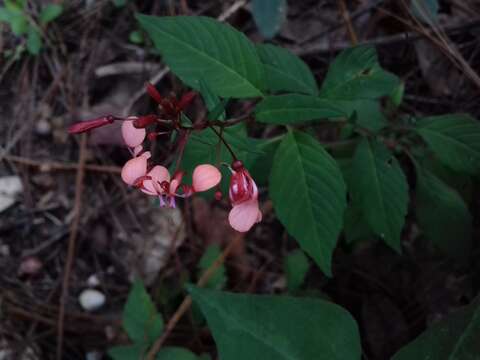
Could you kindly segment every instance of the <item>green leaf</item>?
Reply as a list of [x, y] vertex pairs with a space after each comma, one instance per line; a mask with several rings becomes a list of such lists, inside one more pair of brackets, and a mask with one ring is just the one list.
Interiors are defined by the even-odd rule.
[[3, 22], [9, 22], [10, 16], [10, 11], [4, 7], [0, 7], [0, 21]]
[[297, 249], [286, 256], [284, 263], [284, 271], [286, 275], [287, 283], [287, 287], [290, 292], [298, 290], [301, 286], [304, 281], [310, 266], [309, 262], [307, 257], [301, 250]]
[[336, 162], [323, 148], [317, 140], [305, 133], [294, 131], [286, 135], [276, 152], [270, 178], [270, 194], [273, 201], [276, 214], [289, 233], [298, 241], [302, 249], [313, 258], [326, 275], [331, 276], [331, 259], [343, 222], [343, 216], [346, 205], [346, 189], [341, 172]]
[[246, 160], [244, 163], [258, 186], [265, 186], [268, 182], [272, 166], [275, 153], [283, 137], [281, 136], [269, 139], [250, 139], [252, 146], [256, 151], [248, 153]]
[[115, 7], [123, 7], [127, 4], [127, 0], [112, 0], [113, 3]]
[[[198, 265], [199, 273], [199, 277], [210, 267], [221, 254], [221, 250], [219, 246], [215, 244], [208, 246], [201, 258]], [[220, 289], [224, 287], [227, 281], [226, 274], [225, 266], [222, 264], [215, 272], [208, 281], [205, 285], [205, 287], [215, 289]]]
[[[226, 116], [225, 111], [225, 106], [219, 98], [210, 88], [204, 79], [200, 79], [199, 84], [200, 92], [207, 108], [209, 111], [208, 118], [212, 120], [218, 120], [216, 119], [224, 120]], [[216, 116], [218, 112], [219, 116]]]
[[199, 89], [199, 79], [204, 79], [215, 94], [222, 97], [242, 98], [262, 96], [262, 90], [264, 86], [264, 73], [263, 68], [254, 46], [244, 34], [227, 25], [207, 17], [195, 16], [156, 17], [137, 14], [137, 19], [152, 39], [156, 47], [161, 53], [165, 62], [178, 77], [184, 82], [195, 89]]
[[287, 9], [287, 0], [252, 0], [252, 12], [254, 20], [260, 32], [265, 38], [269, 39], [273, 38], [280, 29], [286, 17]]
[[188, 350], [183, 348], [177, 347], [165, 347], [160, 350], [155, 359], [158, 360], [198, 360], [198, 357], [194, 354]]
[[477, 338], [480, 333], [480, 308], [478, 299], [471, 304], [451, 314], [428, 329], [413, 341], [404, 347], [393, 356], [392, 360], [424, 360], [428, 359], [437, 360], [475, 360], [479, 358], [480, 350], [480, 343]]
[[144, 40], [144, 37], [142, 32], [138, 30], [133, 30], [135, 31], [131, 31], [129, 35], [129, 41], [134, 44], [143, 44]]
[[52, 21], [62, 14], [63, 10], [63, 6], [58, 4], [49, 4], [43, 8], [40, 14], [40, 24], [45, 25]]
[[394, 75], [383, 70], [379, 65], [375, 48], [370, 46], [358, 46], [343, 51], [337, 57], [330, 66], [320, 92], [320, 96], [326, 98], [340, 100], [374, 99], [391, 94], [399, 82], [398, 78]]
[[344, 230], [345, 236], [347, 243], [352, 243], [356, 241], [365, 240], [370, 239], [374, 237], [373, 233], [361, 210], [353, 204], [349, 204], [345, 212], [344, 219]]
[[330, 302], [316, 299], [258, 295], [236, 294], [202, 289], [191, 286], [189, 290], [194, 300], [200, 307], [207, 320], [218, 348], [219, 356], [222, 360], [240, 360], [251, 359], [274, 360], [330, 360], [335, 359], [348, 360], [361, 359], [361, 349], [358, 328], [354, 320], [346, 310]]
[[264, 123], [279, 124], [297, 124], [312, 120], [332, 118], [346, 116], [345, 111], [330, 101], [313, 96], [296, 94], [286, 94], [288, 95], [269, 96], [265, 97], [256, 107], [255, 112], [255, 116], [257, 120]]
[[443, 163], [454, 170], [471, 174], [477, 174], [480, 170], [480, 125], [478, 121], [466, 114], [448, 114], [450, 115], [435, 116], [422, 119], [416, 124], [416, 132], [422, 137], [438, 158]]
[[268, 44], [258, 44], [257, 49], [260, 59], [264, 65], [267, 88], [273, 92], [284, 91], [304, 93], [310, 95], [318, 95], [318, 88], [314, 76], [306, 64], [298, 57], [286, 49], [276, 46]]
[[123, 326], [131, 339], [136, 342], [144, 344], [151, 344], [155, 339], [161, 335], [163, 328], [163, 321], [162, 317], [157, 311], [154, 304], [141, 281], [136, 280], [133, 284], [123, 311]]
[[417, 169], [416, 212], [418, 222], [421, 229], [424, 233], [425, 237], [447, 254], [460, 259], [465, 259], [469, 254], [471, 246], [471, 241], [472, 219], [467, 207], [460, 195], [438, 178], [428, 171], [424, 169]]
[[338, 107], [344, 109], [342, 110], [348, 113], [348, 117], [352, 117], [355, 113], [355, 124], [363, 128], [365, 128], [373, 132], [377, 132], [382, 129], [387, 125], [387, 119], [383, 113], [379, 102], [375, 100], [358, 100], [356, 101], [336, 101], [335, 103]]
[[34, 26], [30, 25], [29, 27], [27, 41], [27, 48], [30, 54], [35, 55], [36, 55], [40, 52], [42, 45], [42, 41], [41, 36], [37, 29]]
[[12, 31], [16, 36], [20, 36], [24, 34], [28, 31], [29, 27], [29, 23], [27, 18], [23, 12], [24, 11], [14, 8], [7, 8], [3, 12], [2, 18], [3, 16], [10, 25]]
[[114, 360], [126, 360], [141, 359], [146, 349], [145, 344], [132, 344], [134, 345], [121, 346], [117, 346], [113, 347], [108, 350], [108, 355]]
[[390, 95], [390, 99], [393, 104], [395, 107], [399, 107], [403, 101], [404, 94], [405, 90], [405, 84], [402, 82], [401, 81], [398, 85]]
[[352, 175], [356, 181], [349, 181], [349, 188], [354, 204], [359, 207], [373, 231], [378, 235], [391, 247], [397, 251], [401, 250], [400, 237], [407, 211], [408, 199], [408, 185], [404, 174], [397, 160], [384, 145], [378, 142], [365, 139], [358, 145], [353, 158], [352, 167]]

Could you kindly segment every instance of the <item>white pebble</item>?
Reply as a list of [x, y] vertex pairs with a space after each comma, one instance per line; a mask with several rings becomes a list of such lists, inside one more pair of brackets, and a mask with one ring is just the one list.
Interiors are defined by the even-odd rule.
[[93, 274], [89, 276], [87, 280], [87, 285], [90, 287], [96, 287], [100, 285], [100, 281], [97, 275], [95, 274]]
[[79, 296], [79, 302], [82, 308], [87, 311], [93, 311], [98, 309], [102, 307], [105, 303], [106, 299], [105, 295], [101, 292], [97, 290], [93, 289], [87, 289], [83, 290]]

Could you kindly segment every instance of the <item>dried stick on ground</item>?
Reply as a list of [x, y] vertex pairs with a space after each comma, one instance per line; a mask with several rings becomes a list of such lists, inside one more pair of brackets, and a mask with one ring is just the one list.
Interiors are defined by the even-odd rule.
[[[154, 360], [155, 356], [178, 322], [181, 318], [189, 309], [192, 303], [192, 299], [190, 295], [187, 295], [174, 314], [169, 320], [161, 337], [156, 340], [146, 357], [147, 360]], [[201, 287], [205, 285], [216, 271], [225, 261], [229, 255], [245, 236], [241, 233], [237, 233], [233, 240], [228, 245], [220, 255], [204, 273], [198, 281], [197, 286]]]
[[338, 0], [338, 4], [341, 15], [342, 16], [346, 26], [350, 39], [351, 42], [354, 46], [358, 44], [358, 38], [354, 29], [347, 7], [345, 3], [345, 0]]
[[65, 311], [65, 305], [68, 295], [69, 281], [74, 259], [76, 242], [79, 225], [82, 202], [83, 184], [85, 172], [86, 153], [87, 135], [82, 133], [80, 141], [80, 150], [75, 187], [75, 199], [73, 211], [74, 215], [71, 227], [70, 235], [68, 241], [68, 247], [61, 292], [59, 308], [57, 343], [57, 360], [61, 360], [63, 352], [64, 323]]

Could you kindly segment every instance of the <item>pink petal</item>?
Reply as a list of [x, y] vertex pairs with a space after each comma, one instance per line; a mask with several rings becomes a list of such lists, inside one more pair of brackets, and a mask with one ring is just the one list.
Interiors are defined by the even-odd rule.
[[176, 172], [175, 172], [171, 181], [170, 180], [169, 193], [171, 194], [175, 194], [177, 190], [181, 183], [184, 173], [183, 171], [178, 171]]
[[143, 155], [138, 157], [131, 159], [125, 163], [122, 169], [121, 174], [122, 180], [129, 185], [133, 185], [137, 179], [141, 177], [146, 175], [147, 169], [147, 161], [148, 157]]
[[144, 128], [140, 129], [135, 128], [133, 124], [133, 120], [125, 120], [122, 125], [122, 135], [125, 142], [129, 147], [134, 148], [143, 143], [146, 136], [146, 131]]
[[215, 167], [211, 165], [207, 164], [198, 165], [194, 170], [192, 177], [193, 181], [193, 187], [195, 191], [199, 192], [208, 190], [217, 185], [221, 180], [221, 174], [219, 170]]
[[258, 202], [257, 200], [250, 200], [252, 201], [247, 201], [234, 206], [229, 214], [229, 222], [233, 229], [240, 232], [248, 232], [253, 225], [261, 220], [261, 213], [259, 209]]
[[143, 187], [142, 191], [147, 194], [152, 195], [159, 195], [164, 192], [161, 188], [160, 184], [164, 181], [170, 181], [170, 175], [167, 168], [162, 166], [158, 165], [152, 168], [147, 174], [147, 176], [151, 176], [152, 180], [147, 180], [143, 181]]
[[141, 145], [136, 146], [133, 150], [133, 153], [134, 157], [140, 156], [138, 155], [141, 154], [143, 150], [143, 146]]

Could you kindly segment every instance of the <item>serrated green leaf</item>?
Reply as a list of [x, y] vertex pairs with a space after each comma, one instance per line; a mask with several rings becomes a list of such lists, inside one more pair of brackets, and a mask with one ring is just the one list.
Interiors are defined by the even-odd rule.
[[62, 14], [63, 10], [63, 6], [58, 4], [47, 4], [42, 10], [40, 14], [40, 22], [43, 26], [49, 23], [54, 20]]
[[428, 359], [437, 360], [478, 360], [480, 352], [480, 343], [477, 338], [480, 333], [480, 311], [479, 300], [477, 299], [471, 304], [449, 315], [428, 329], [413, 341], [404, 347], [392, 357], [392, 360], [424, 360]]
[[133, 284], [123, 311], [123, 326], [130, 338], [137, 343], [148, 344], [152, 343], [155, 339], [161, 335], [163, 328], [163, 321], [162, 317], [157, 311], [154, 304], [141, 281], [136, 280]]
[[318, 95], [318, 88], [314, 76], [306, 64], [298, 57], [286, 49], [269, 44], [257, 44], [257, 50], [263, 65], [264, 63], [267, 88], [272, 92], [285, 91], [302, 93], [310, 95]]
[[40, 52], [42, 45], [42, 41], [41, 36], [37, 29], [34, 26], [30, 25], [29, 27], [27, 39], [27, 49], [31, 55], [36, 55]]
[[[219, 246], [215, 244], [208, 246], [201, 258], [198, 265], [199, 273], [199, 277], [210, 267], [221, 254], [221, 250]], [[222, 264], [213, 274], [205, 285], [205, 287], [213, 289], [222, 289], [227, 282], [225, 266]]]
[[308, 121], [320, 119], [336, 118], [346, 116], [345, 111], [330, 101], [313, 96], [296, 94], [286, 94], [288, 95], [267, 96], [256, 106], [255, 113], [256, 119], [260, 122], [274, 124], [299, 124]]
[[391, 247], [397, 251], [401, 250], [400, 237], [407, 211], [408, 199], [408, 185], [404, 174], [397, 160], [384, 145], [378, 142], [365, 139], [358, 145], [353, 158], [352, 167], [352, 176], [357, 180], [349, 183], [349, 188], [354, 204], [359, 207], [373, 231], [378, 235]]
[[300, 250], [298, 249], [292, 252], [285, 257], [284, 266], [284, 271], [286, 275], [287, 283], [287, 287], [290, 292], [298, 290], [301, 286], [304, 281], [310, 266], [307, 256]]
[[262, 96], [262, 91], [264, 87], [264, 70], [254, 46], [246, 36], [229, 25], [220, 23], [214, 19], [198, 16], [155, 17], [137, 14], [137, 19], [152, 39], [156, 47], [161, 53], [165, 62], [180, 79], [191, 87], [199, 90], [199, 79], [204, 79], [215, 94], [222, 97], [242, 98]]
[[435, 116], [422, 119], [416, 124], [416, 131], [425, 141], [433, 151], [440, 161], [454, 170], [471, 174], [477, 174], [480, 170], [480, 125], [478, 121], [466, 114], [448, 114], [450, 115]]
[[342, 308], [330, 302], [317, 299], [297, 298], [282, 296], [266, 296], [228, 293], [197, 288], [192, 286], [189, 290], [195, 302], [200, 305], [202, 311], [206, 318], [218, 348], [219, 356], [222, 360], [240, 360], [251, 359], [274, 360], [330, 360], [334, 359], [357, 360], [361, 358], [361, 349], [357, 325], [349, 313]]
[[108, 355], [114, 360], [126, 360], [141, 359], [147, 347], [143, 344], [132, 344], [134, 345], [121, 346], [117, 346], [113, 347], [108, 350]]
[[198, 360], [198, 357], [194, 354], [188, 350], [183, 348], [177, 347], [165, 347], [160, 350], [155, 359], [158, 360]]
[[330, 66], [327, 74], [320, 91], [320, 96], [325, 98], [337, 100], [347, 100], [374, 99], [391, 94], [399, 82], [398, 78], [394, 75], [382, 69], [379, 65], [375, 48], [370, 46], [358, 46], [343, 51], [338, 55]]
[[343, 216], [346, 205], [346, 189], [340, 169], [334, 159], [327, 153], [316, 139], [305, 133], [294, 131], [286, 134], [275, 155], [270, 178], [270, 195], [273, 201], [276, 214], [289, 233], [298, 241], [302, 249], [313, 258], [325, 274], [331, 276], [331, 259], [343, 221]]
[[448, 255], [461, 259], [465, 259], [469, 254], [471, 246], [471, 239], [472, 219], [467, 207], [463, 200], [457, 192], [449, 187], [441, 180], [425, 169], [417, 169], [416, 212], [418, 223], [426, 238], [438, 247]]
[[252, 0], [252, 12], [254, 20], [260, 32], [265, 38], [269, 39], [273, 38], [280, 29], [286, 17], [287, 9], [287, 0]]

